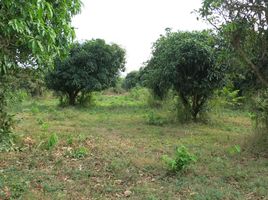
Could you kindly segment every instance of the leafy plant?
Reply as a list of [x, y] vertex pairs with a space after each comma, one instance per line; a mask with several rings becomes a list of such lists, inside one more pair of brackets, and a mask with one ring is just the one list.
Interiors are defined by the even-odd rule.
[[154, 112], [150, 112], [147, 116], [147, 123], [150, 125], [163, 126], [165, 124], [165, 120], [159, 115], [155, 114]]
[[175, 153], [174, 158], [168, 157], [170, 156], [165, 155], [162, 157], [164, 161], [167, 165], [169, 170], [170, 171], [174, 173], [180, 172], [181, 171], [185, 169], [191, 164], [197, 160], [196, 156], [195, 156], [189, 152], [187, 148], [184, 146], [179, 146], [181, 147], [177, 147]]
[[56, 133], [52, 133], [48, 139], [47, 144], [47, 149], [50, 150], [52, 149], [57, 145], [59, 140], [58, 137]]
[[43, 131], [47, 131], [49, 127], [49, 124], [45, 122], [44, 121], [41, 125], [41, 127]]
[[33, 114], [36, 114], [40, 112], [40, 110], [37, 104], [34, 102], [31, 107], [30, 109]]
[[231, 156], [241, 153], [241, 149], [240, 145], [236, 145], [229, 147], [227, 150], [228, 152]]
[[222, 90], [218, 90], [215, 92], [215, 96], [211, 101], [211, 106], [217, 108], [217, 107], [221, 108], [223, 107], [236, 108], [242, 105], [243, 101], [245, 98], [244, 96], [240, 96], [239, 94], [239, 90], [236, 90], [229, 86], [230, 87], [226, 86], [221, 89]]
[[86, 157], [88, 155], [88, 151], [87, 148], [83, 147], [78, 147], [80, 148], [75, 149], [72, 151], [70, 156], [73, 158], [78, 159]]
[[[74, 39], [74, 30], [71, 25], [71, 20], [73, 16], [79, 13], [81, 6], [81, 0], [67, 0], [60, 3], [56, 1], [15, 1], [11, 4], [9, 0], [1, 0], [0, 30], [1, 36], [0, 47], [0, 73], [5, 73], [12, 68], [16, 68], [18, 64], [27, 66], [48, 66], [56, 55], [61, 55], [67, 51], [70, 42]], [[13, 38], [11, 42], [10, 38]]]
[[66, 143], [69, 145], [72, 145], [73, 143], [73, 137], [72, 136], [68, 136], [67, 141], [66, 139]]

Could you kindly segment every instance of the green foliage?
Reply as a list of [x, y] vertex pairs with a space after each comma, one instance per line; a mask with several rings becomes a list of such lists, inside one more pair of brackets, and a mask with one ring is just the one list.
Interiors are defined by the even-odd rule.
[[70, 157], [77, 159], [80, 159], [85, 157], [88, 155], [88, 151], [87, 148], [83, 147], [80, 147], [71, 151]]
[[46, 79], [47, 86], [55, 91], [68, 98], [68, 105], [75, 105], [77, 102], [77, 97], [81, 94], [82, 99], [90, 93], [94, 91], [99, 91], [115, 85], [117, 78], [119, 74], [120, 70], [124, 70], [125, 58], [125, 52], [122, 48], [115, 44], [110, 45], [105, 43], [105, 41], [100, 39], [95, 40], [87, 41], [82, 44], [77, 43], [73, 45], [70, 52], [68, 57], [62, 60], [58, 59], [55, 60], [55, 68], [47, 74]]
[[114, 86], [104, 91], [107, 93], [112, 94], [121, 94], [125, 93], [125, 89], [123, 88], [124, 80], [122, 77], [118, 77]]
[[46, 148], [49, 150], [53, 149], [58, 143], [59, 141], [58, 137], [56, 133], [52, 133], [49, 137], [47, 143], [46, 144]]
[[122, 86], [124, 89], [129, 90], [137, 86], [138, 86], [139, 82], [139, 72], [137, 71], [131, 71], [133, 72], [129, 72], [125, 78], [123, 83]]
[[232, 87], [230, 87], [226, 86], [219, 90], [216, 90], [213, 97], [210, 101], [209, 104], [210, 108], [211, 108], [218, 112], [219, 111], [220, 113], [222, 109], [227, 108], [236, 109], [241, 108], [245, 100], [245, 97], [240, 95], [239, 92], [239, 90], [237, 90]]
[[36, 103], [33, 103], [30, 109], [33, 114], [36, 114], [40, 112], [40, 111]]
[[13, 126], [14, 122], [12, 116], [8, 114], [5, 112], [0, 112], [0, 152], [3, 151], [7, 151], [12, 150], [13, 143], [13, 139], [11, 127]]
[[223, 89], [219, 91], [219, 96], [223, 97], [226, 105], [228, 106], [235, 107], [241, 106], [242, 102], [242, 100], [246, 97], [240, 96], [239, 95], [239, 90], [232, 90], [232, 88], [224, 87], [223, 88]]
[[73, 142], [73, 137], [69, 136], [68, 137], [66, 141], [66, 142], [68, 145], [72, 145], [74, 141]]
[[10, 67], [17, 67], [17, 63], [23, 64], [26, 66], [30, 65], [47, 66], [54, 57], [55, 55], [59, 55], [63, 52], [74, 37], [74, 30], [71, 26], [71, 18], [80, 11], [81, 4], [81, 0], [51, 1], [53, 0], [35, 1], [17, 1], [1, 0], [0, 15], [0, 48], [0, 72], [5, 73]]
[[129, 96], [133, 99], [138, 100], [144, 102], [146, 102], [150, 94], [148, 90], [146, 88], [140, 87], [134, 87], [136, 88], [132, 88], [130, 91], [130, 92]]
[[169, 170], [170, 171], [174, 173], [180, 172], [186, 169], [191, 164], [194, 162], [198, 161], [197, 160], [196, 156], [192, 155], [185, 146], [181, 146], [177, 148], [176, 149], [175, 153], [174, 158], [170, 158], [169, 156], [165, 155], [162, 157], [164, 161], [167, 165]]
[[163, 100], [159, 99], [157, 95], [156, 97], [153, 93], [154, 92], [150, 92], [149, 96], [148, 94], [147, 102], [148, 106], [152, 108], [158, 108], [162, 107], [163, 103]]
[[78, 97], [77, 102], [78, 100], [79, 105], [81, 105], [85, 107], [93, 106], [94, 104], [95, 99], [94, 98], [93, 93], [86, 93], [82, 92]]
[[224, 1], [220, 0], [203, 0], [202, 6], [199, 10], [199, 14], [216, 28], [216, 30], [222, 32], [225, 37], [225, 39], [235, 51], [237, 56], [243, 63], [247, 67], [254, 72], [259, 81], [263, 86], [268, 87], [268, 70], [267, 65], [268, 35], [267, 27], [268, 23], [267, 13], [266, 12], [268, 5], [266, 1], [252, 0], [241, 1], [233, 0], [228, 0]]
[[253, 113], [252, 118], [255, 120], [257, 129], [258, 128], [263, 128], [267, 130], [268, 128], [268, 89], [264, 90], [260, 90], [254, 93], [254, 95], [252, 98], [253, 102], [252, 103], [252, 109]]
[[166, 122], [166, 120], [161, 117], [162, 116], [155, 114], [157, 113], [151, 112], [147, 115], [147, 123], [150, 125], [163, 126]]
[[1, 81], [0, 90], [0, 151], [7, 151], [12, 150], [13, 143], [12, 128], [12, 127], [14, 123], [12, 116], [7, 113], [7, 101], [6, 97], [7, 91], [5, 84], [5, 81], [2, 77]]
[[17, 67], [16, 69], [10, 70], [7, 80], [10, 88], [12, 88], [12, 91], [17, 91], [13, 93], [15, 93], [18, 91], [26, 91], [30, 96], [34, 97], [43, 95], [46, 89], [45, 85], [43, 72], [41, 70], [28, 67], [25, 68], [21, 67]]
[[189, 122], [192, 118], [192, 115], [189, 109], [186, 108], [183, 104], [180, 98], [178, 97], [175, 102], [176, 104], [173, 109], [176, 110], [176, 120], [178, 120], [178, 122], [183, 123]]
[[161, 99], [163, 99], [172, 87], [180, 98], [183, 105], [191, 114], [193, 119], [196, 120], [199, 113], [204, 106], [207, 100], [212, 94], [214, 90], [222, 85], [224, 67], [217, 63], [217, 56], [220, 52], [220, 48], [217, 43], [216, 37], [212, 36], [209, 32], [204, 31], [202, 32], [167, 32], [165, 36], [161, 36], [155, 43], [153, 47], [153, 56], [148, 62], [146, 67], [144, 68], [143, 77], [147, 86], [152, 89], [153, 93]]
[[241, 153], [241, 147], [239, 145], [235, 145], [230, 147], [227, 149], [227, 152], [230, 153], [228, 154], [232, 156], [237, 154]]
[[10, 107], [15, 106], [23, 102], [24, 101], [29, 100], [29, 96], [27, 92], [28, 91], [23, 90], [19, 90], [11, 91], [10, 89], [6, 92], [7, 106]]

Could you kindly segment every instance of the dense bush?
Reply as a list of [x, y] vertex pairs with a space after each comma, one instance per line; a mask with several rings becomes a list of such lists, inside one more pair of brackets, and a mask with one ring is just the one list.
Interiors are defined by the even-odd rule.
[[139, 72], [137, 71], [131, 71], [133, 72], [129, 72], [126, 76], [122, 84], [122, 87], [127, 90], [131, 90], [130, 89], [135, 87], [138, 86], [139, 82]]
[[225, 68], [221, 66], [217, 63], [217, 56], [220, 49], [215, 38], [208, 32], [202, 31], [204, 32], [167, 32], [165, 36], [161, 36], [156, 42], [153, 47], [153, 57], [148, 61], [147, 65], [144, 69], [143, 75], [143, 79], [146, 79], [145, 84], [152, 89], [153, 93], [161, 99], [168, 93], [168, 90], [172, 88], [180, 98], [185, 110], [187, 110], [191, 115], [193, 120], [196, 120], [200, 111], [204, 108], [208, 98], [212, 95], [214, 90], [218, 88], [222, 85], [224, 74], [223, 72]]
[[94, 91], [99, 91], [115, 85], [117, 78], [119, 74], [120, 70], [124, 70], [125, 58], [125, 51], [117, 45], [115, 44], [110, 45], [105, 43], [105, 41], [100, 39], [88, 41], [82, 44], [74, 44], [70, 52], [68, 57], [63, 60], [57, 59], [55, 61], [55, 66], [54, 70], [50, 71], [46, 77], [46, 83], [49, 88], [67, 97], [69, 105], [74, 105], [77, 103], [77, 99], [79, 95], [84, 96]]

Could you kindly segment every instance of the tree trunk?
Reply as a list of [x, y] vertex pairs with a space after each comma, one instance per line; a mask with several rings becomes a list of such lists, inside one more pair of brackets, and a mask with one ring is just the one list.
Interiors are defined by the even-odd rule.
[[196, 122], [197, 122], [197, 118], [198, 112], [197, 111], [193, 111], [192, 113], [193, 121]]
[[77, 94], [74, 92], [70, 92], [69, 94], [68, 92], [69, 101], [69, 105], [74, 106], [76, 102], [76, 100]]
[[266, 76], [262, 73], [261, 72], [258, 67], [254, 64], [253, 63], [247, 56], [243, 50], [239, 47], [238, 46], [237, 50], [240, 56], [246, 63], [254, 72], [257, 77], [261, 82], [264, 86], [268, 87], [268, 80]]

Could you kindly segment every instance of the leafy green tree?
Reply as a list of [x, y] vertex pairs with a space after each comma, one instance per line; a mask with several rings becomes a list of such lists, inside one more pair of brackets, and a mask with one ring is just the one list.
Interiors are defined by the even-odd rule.
[[224, 33], [226, 39], [235, 51], [240, 60], [253, 71], [261, 84], [267, 88], [268, 86], [268, 32], [267, 28], [268, 24], [268, 2], [265, 0], [224, 0], [226, 1], [218, 0], [203, 0], [202, 6], [199, 12], [201, 16], [214, 26], [216, 30]]
[[154, 89], [157, 88], [160, 95], [164, 94], [170, 89], [174, 89], [180, 98], [184, 107], [191, 115], [194, 120], [196, 120], [199, 112], [201, 111], [207, 100], [212, 94], [215, 89], [221, 86], [223, 78], [222, 68], [217, 65], [216, 58], [219, 50], [215, 38], [210, 35], [209, 33], [204, 31], [205, 32], [169, 32], [165, 35], [160, 37], [153, 46], [153, 50], [152, 57], [145, 68], [147, 76], [147, 84]]
[[52, 89], [58, 92], [60, 92], [67, 96], [70, 105], [75, 105], [79, 94], [83, 96], [88, 93], [95, 91], [99, 91], [107, 88], [115, 84], [120, 71], [120, 70], [124, 70], [125, 58], [125, 52], [122, 48], [115, 44], [110, 45], [105, 43], [105, 41], [100, 39], [88, 41], [82, 44], [76, 44], [72, 47], [68, 57], [62, 60], [56, 58], [55, 64], [55, 68], [48, 73], [46, 80], [48, 88]]
[[137, 71], [131, 71], [133, 72], [129, 72], [125, 78], [123, 84], [123, 88], [127, 90], [131, 90], [129, 89], [136, 87], [138, 85], [139, 81], [139, 72]]
[[19, 64], [44, 66], [43, 65], [50, 63], [54, 56], [62, 54], [74, 37], [74, 30], [71, 26], [71, 18], [80, 11], [81, 4], [80, 0], [66, 0], [62, 1], [58, 0], [44, 0], [40, 1], [36, 0], [32, 1], [23, 0], [17, 1], [1, 0], [0, 7], [0, 72], [5, 73], [10, 67], [15, 67]]
[[71, 18], [80, 11], [81, 4], [80, 0], [26, 0], [13, 1], [7, 0], [1, 0], [0, 3], [0, 140], [1, 146], [10, 138], [10, 134], [12, 122], [11, 116], [7, 114], [6, 105], [6, 98], [7, 85], [5, 76], [10, 70], [23, 65], [28, 67], [33, 66], [38, 67], [50, 65], [51, 62], [56, 55], [61, 55], [66, 51], [69, 44], [74, 39], [74, 30], [71, 26]]

